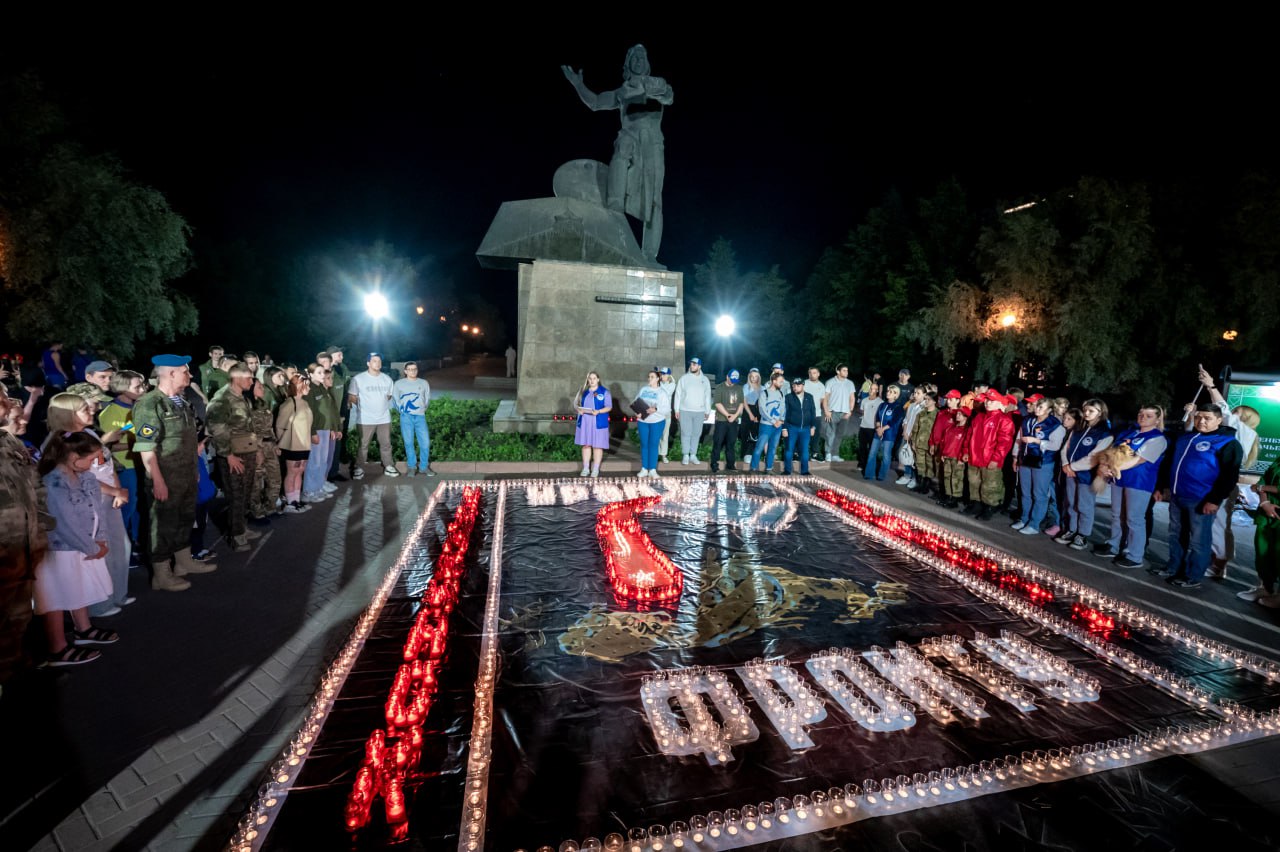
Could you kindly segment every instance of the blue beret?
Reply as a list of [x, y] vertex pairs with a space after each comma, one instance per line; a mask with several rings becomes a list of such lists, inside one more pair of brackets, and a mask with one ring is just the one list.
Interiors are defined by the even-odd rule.
[[171, 354], [162, 354], [151, 357], [152, 364], [157, 367], [179, 367], [187, 365], [191, 360], [191, 356], [182, 356]]

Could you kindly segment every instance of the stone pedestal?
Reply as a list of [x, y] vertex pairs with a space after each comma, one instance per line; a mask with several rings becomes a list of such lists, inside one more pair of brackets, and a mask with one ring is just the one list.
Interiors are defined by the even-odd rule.
[[556, 420], [555, 416], [573, 415], [576, 394], [589, 370], [596, 371], [615, 399], [614, 416], [632, 416], [629, 404], [654, 366], [670, 366], [677, 375], [683, 372], [685, 352], [682, 273], [668, 271], [555, 260], [537, 260], [518, 265], [518, 382], [515, 408], [503, 405], [494, 421], [494, 431], [573, 432], [574, 419]]

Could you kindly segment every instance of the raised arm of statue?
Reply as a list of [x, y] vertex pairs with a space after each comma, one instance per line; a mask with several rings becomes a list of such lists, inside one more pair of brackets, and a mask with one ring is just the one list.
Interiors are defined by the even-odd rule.
[[577, 93], [584, 104], [594, 111], [609, 110], [618, 108], [618, 100], [615, 92], [611, 91], [597, 94], [585, 86], [582, 70], [575, 71], [569, 65], [562, 65], [562, 71]]

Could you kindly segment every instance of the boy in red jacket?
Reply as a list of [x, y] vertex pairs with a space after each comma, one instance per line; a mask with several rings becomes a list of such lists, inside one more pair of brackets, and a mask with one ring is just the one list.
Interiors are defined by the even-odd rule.
[[937, 458], [940, 467], [939, 486], [941, 493], [938, 504], [945, 508], [957, 508], [963, 496], [964, 481], [966, 473], [966, 467], [963, 457], [963, 446], [966, 429], [972, 410], [968, 408], [961, 408], [945, 413], [953, 416], [946, 416], [945, 421], [943, 412], [939, 414], [939, 421], [945, 422]]
[[1003, 409], [1016, 400], [996, 392], [987, 392], [985, 403], [986, 411], [974, 419], [966, 434], [962, 455], [969, 468], [967, 472], [970, 495], [975, 504], [981, 502], [982, 508], [975, 517], [979, 520], [990, 520], [998, 511], [1004, 496], [1002, 465], [1012, 448], [1016, 431], [1013, 420]]

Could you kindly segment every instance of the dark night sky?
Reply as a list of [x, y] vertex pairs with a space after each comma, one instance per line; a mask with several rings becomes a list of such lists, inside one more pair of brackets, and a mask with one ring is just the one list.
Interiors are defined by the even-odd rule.
[[[558, 70], [561, 62], [585, 69], [586, 84], [597, 91], [617, 87], [626, 48], [639, 40], [648, 46], [654, 73], [671, 81], [676, 99], [663, 118], [667, 149], [666, 234], [660, 260], [690, 276], [717, 236], [730, 238], [747, 270], [779, 263], [786, 278], [802, 284], [823, 248], [838, 243], [890, 187], [921, 194], [953, 175], [983, 204], [1024, 200], [1090, 173], [1155, 181], [1208, 176], [1267, 156], [1269, 85], [1237, 59], [1226, 64], [1117, 32], [1001, 34], [970, 25], [981, 36], [961, 38], [940, 22], [932, 35], [885, 25], [849, 25], [809, 19], [718, 27], [686, 25], [535, 26], [517, 38], [459, 27], [429, 30], [392, 20], [309, 36], [264, 30], [166, 45], [132, 35], [86, 43], [25, 43], [3, 60], [3, 68], [35, 67], [91, 147], [115, 151], [139, 180], [159, 188], [206, 242], [244, 238], [284, 257], [345, 241], [389, 240], [410, 256], [432, 258], [427, 275], [450, 279], [457, 288], [490, 293], [514, 318], [514, 275], [480, 269], [473, 254], [501, 201], [550, 195], [551, 175], [566, 160], [587, 157], [608, 161], [619, 122], [616, 113], [590, 113]], [[202, 303], [208, 333], [228, 335], [215, 307]]]

